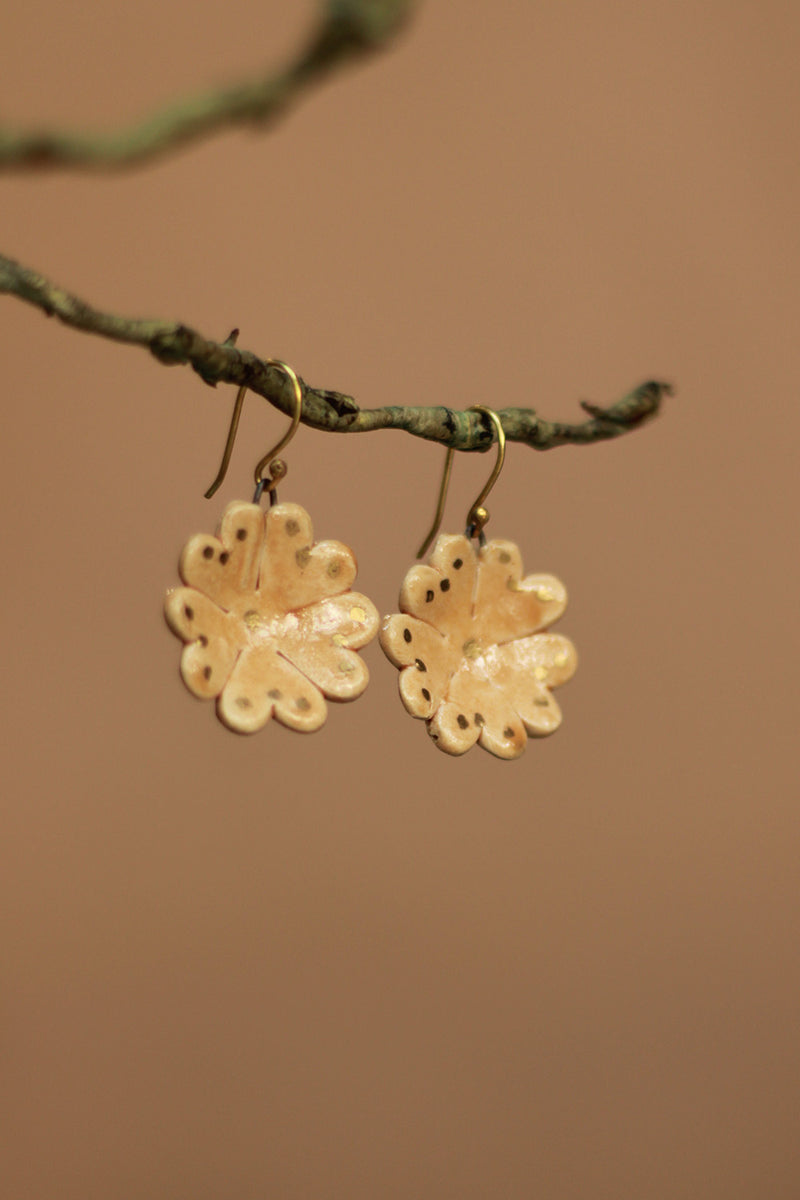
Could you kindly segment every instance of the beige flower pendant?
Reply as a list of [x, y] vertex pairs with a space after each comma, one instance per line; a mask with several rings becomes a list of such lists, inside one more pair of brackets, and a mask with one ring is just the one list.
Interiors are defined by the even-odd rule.
[[344, 702], [358, 698], [368, 683], [368, 670], [356, 651], [371, 641], [378, 629], [378, 613], [369, 598], [350, 590], [358, 569], [351, 549], [337, 541], [314, 542], [310, 517], [300, 505], [280, 502], [264, 512], [258, 504], [236, 501], [226, 507], [217, 536], [198, 534], [188, 539], [178, 567], [185, 586], [169, 590], [164, 610], [169, 628], [186, 643], [181, 656], [180, 672], [189, 692], [201, 699], [216, 698], [218, 718], [235, 733], [254, 733], [272, 718], [293, 729], [309, 733], [320, 728], [327, 717], [326, 698]]
[[566, 609], [566, 589], [555, 576], [540, 574], [523, 578], [520, 549], [511, 541], [491, 540], [476, 551], [467, 535], [440, 534], [427, 565], [414, 565], [407, 573], [400, 594], [400, 612], [386, 617], [381, 626], [380, 643], [388, 658], [400, 669], [399, 690], [406, 709], [412, 716], [426, 720], [429, 734], [440, 749], [454, 756], [466, 752], [476, 743], [501, 758], [515, 758], [524, 751], [528, 734], [542, 736], [554, 732], [561, 722], [561, 711], [550, 690], [569, 680], [577, 666], [576, 650], [568, 638], [547, 631]]

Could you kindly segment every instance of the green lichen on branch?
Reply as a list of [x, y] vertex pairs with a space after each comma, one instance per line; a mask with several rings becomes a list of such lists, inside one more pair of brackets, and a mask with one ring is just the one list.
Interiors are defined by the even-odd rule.
[[[47, 280], [44, 276], [0, 254], [0, 291], [28, 302], [72, 328], [148, 349], [163, 365], [189, 365], [209, 386], [224, 383], [247, 387], [289, 416], [293, 408], [293, 388], [284, 373], [261, 357], [238, 346], [236, 331], [221, 342], [212, 341], [184, 324], [148, 319], [126, 318], [103, 312]], [[490, 424], [480, 414], [443, 407], [395, 406], [363, 410], [351, 396], [341, 392], [313, 387], [301, 379], [303, 398], [302, 422], [314, 429], [339, 433], [358, 433], [395, 428], [460, 451], [485, 451], [494, 440]], [[589, 419], [576, 424], [544, 420], [533, 408], [505, 408], [498, 411], [507, 439], [542, 450], [562, 445], [597, 443], [636, 429], [658, 413], [663, 397], [672, 391], [665, 382], [647, 381], [607, 408], [582, 402]]]
[[[318, 23], [297, 58], [284, 69], [252, 81], [179, 102], [126, 131], [106, 136], [76, 135], [50, 131], [13, 133], [0, 129], [0, 169], [62, 167], [108, 169], [132, 166], [230, 124], [262, 124], [284, 113], [307, 85], [323, 79], [336, 67], [387, 45], [409, 17], [415, 0], [325, 0]], [[218, 343], [183, 324], [121, 317], [101, 311], [15, 261], [0, 255], [0, 291], [23, 299], [75, 329], [147, 348], [163, 364], [189, 364], [207, 384], [227, 383], [246, 386], [287, 414], [292, 410], [292, 388], [284, 373], [255, 354], [237, 347], [235, 333]], [[303, 380], [303, 422], [312, 428], [333, 432], [367, 432], [391, 427], [460, 451], [486, 450], [492, 442], [493, 431], [479, 414], [442, 407], [396, 406], [364, 410], [346, 393], [312, 387]], [[576, 424], [547, 421], [531, 408], [498, 409], [507, 438], [540, 449], [599, 442], [633, 430], [657, 414], [670, 385], [649, 380], [606, 409], [583, 402], [588, 419]]]
[[38, 169], [63, 167], [97, 170], [109, 170], [133, 166], [230, 125], [261, 126], [282, 114], [311, 83], [320, 82], [335, 68], [384, 47], [400, 29], [411, 12], [412, 0], [327, 0], [318, 23], [297, 57], [287, 66], [251, 80], [178, 101], [127, 129], [106, 135], [89, 135], [53, 130], [14, 131], [0, 128], [0, 169]]

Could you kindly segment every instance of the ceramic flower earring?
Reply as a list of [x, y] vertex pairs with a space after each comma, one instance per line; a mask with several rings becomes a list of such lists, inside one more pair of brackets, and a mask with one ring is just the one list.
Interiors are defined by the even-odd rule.
[[[426, 720], [429, 734], [441, 751], [458, 756], [477, 743], [500, 758], [515, 758], [524, 751], [528, 734], [540, 736], [554, 732], [561, 722], [561, 711], [550, 690], [568, 680], [576, 670], [577, 656], [571, 640], [547, 630], [563, 613], [567, 600], [565, 587], [554, 575], [538, 574], [523, 578], [521, 552], [513, 542], [498, 539], [486, 542], [483, 530], [490, 516], [483, 505], [502, 468], [506, 440], [499, 417], [489, 408], [473, 406], [491, 421], [498, 441], [498, 458], [489, 480], [468, 514], [466, 534], [440, 534], [427, 565], [414, 565], [406, 574], [399, 597], [400, 612], [384, 618], [379, 641], [388, 658], [400, 669], [399, 688], [402, 701], [410, 715]], [[416, 557], [423, 557], [441, 522], [454, 451], [448, 450], [434, 525]]]
[[[179, 571], [184, 584], [167, 592], [164, 615], [171, 630], [185, 643], [179, 668], [186, 687], [199, 699], [217, 699], [217, 717], [235, 733], [253, 733], [273, 717], [294, 730], [309, 732], [319, 729], [327, 718], [326, 698], [347, 702], [360, 696], [368, 682], [368, 670], [356, 652], [373, 638], [378, 629], [378, 614], [370, 599], [350, 589], [356, 575], [356, 561], [350, 548], [337, 541], [314, 542], [310, 515], [298, 503], [276, 503], [276, 485], [286, 474], [286, 464], [276, 456], [295, 434], [302, 412], [302, 388], [293, 368], [275, 359], [267, 362], [287, 375], [295, 391], [291, 428], [278, 445], [261, 459], [255, 470], [256, 490], [253, 503], [234, 501], [225, 508], [216, 537], [198, 533], [189, 539], [180, 558]], [[239, 388], [220, 472], [205, 496], [212, 497], [227, 472], [246, 388]], [[265, 513], [259, 502], [266, 491], [271, 505]]]

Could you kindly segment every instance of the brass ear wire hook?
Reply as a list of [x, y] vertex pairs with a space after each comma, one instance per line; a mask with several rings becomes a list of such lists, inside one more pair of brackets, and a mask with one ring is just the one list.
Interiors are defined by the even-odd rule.
[[[254, 473], [256, 488], [254, 502], [257, 503], [265, 490], [270, 493], [271, 504], [276, 501], [275, 489], [278, 481], [286, 476], [288, 468], [284, 460], [275, 457], [290, 441], [296, 432], [302, 413], [302, 390], [296, 373], [289, 365], [279, 360], [267, 359], [265, 365], [277, 367], [287, 375], [293, 384], [295, 402], [290, 428], [281, 440], [259, 460]], [[223, 456], [217, 477], [204, 494], [206, 498], [211, 498], [222, 484], [227, 472], [238, 427], [245, 395], [248, 389], [247, 385], [242, 385], [238, 390]], [[264, 468], [269, 466], [270, 477], [267, 481], [264, 477]]]
[[[475, 405], [467, 411], [480, 413], [489, 417], [497, 435], [498, 451], [496, 462], [487, 482], [468, 512], [466, 534], [470, 537], [478, 537], [482, 544], [485, 540], [483, 530], [489, 519], [489, 514], [483, 504], [495, 484], [504, 464], [505, 452], [505, 433], [499, 417], [495, 411], [485, 406]], [[444, 470], [433, 524], [425, 540], [417, 553], [417, 558], [423, 557], [437, 533], [441, 523], [451, 474], [454, 451], [452, 447], [447, 450]]]

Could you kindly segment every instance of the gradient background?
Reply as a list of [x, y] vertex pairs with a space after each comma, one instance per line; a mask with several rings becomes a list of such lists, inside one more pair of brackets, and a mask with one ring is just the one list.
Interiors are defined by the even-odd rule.
[[[358, 703], [333, 708], [324, 731], [305, 739], [276, 725], [247, 740], [228, 733], [178, 682], [179, 649], [160, 612], [186, 537], [213, 528], [226, 501], [249, 494], [252, 465], [285, 422], [252, 398], [225, 489], [210, 503], [201, 496], [216, 470], [234, 394], [142, 353], [67, 330], [16, 300], [3, 297], [3, 738], [0, 1038], [4, 1194], [17, 1200], [480, 1198], [792, 1200], [800, 1194], [797, 724], [798, 278], [800, 14], [790, 2], [427, 2], [396, 46], [318, 89], [269, 132], [228, 132], [138, 171], [106, 177], [64, 173], [0, 177], [2, 249], [109, 311], [182, 320], [219, 339], [239, 325], [243, 347], [286, 358], [314, 385], [349, 391], [363, 404], [535, 405], [546, 417], [580, 420], [579, 397], [608, 404], [646, 378], [670, 378], [679, 388], [660, 421], [611, 444], [538, 453], [512, 444], [488, 532], [519, 541], [527, 570], [551, 570], [566, 580], [572, 601], [558, 629], [576, 640], [582, 665], [563, 692], [564, 727], [509, 764], [476, 750], [458, 761], [439, 753], [398, 702], [395, 670], [370, 646], [371, 687]], [[283, 63], [314, 19], [312, 3], [33, 3], [4, 15], [3, 119], [111, 129], [179, 95]], [[388, 612], [431, 514], [443, 451], [399, 432], [339, 438], [301, 429], [282, 496], [308, 507], [318, 536], [344, 539], [360, 556], [359, 586]], [[446, 527], [458, 528], [490, 460], [458, 458]]]

